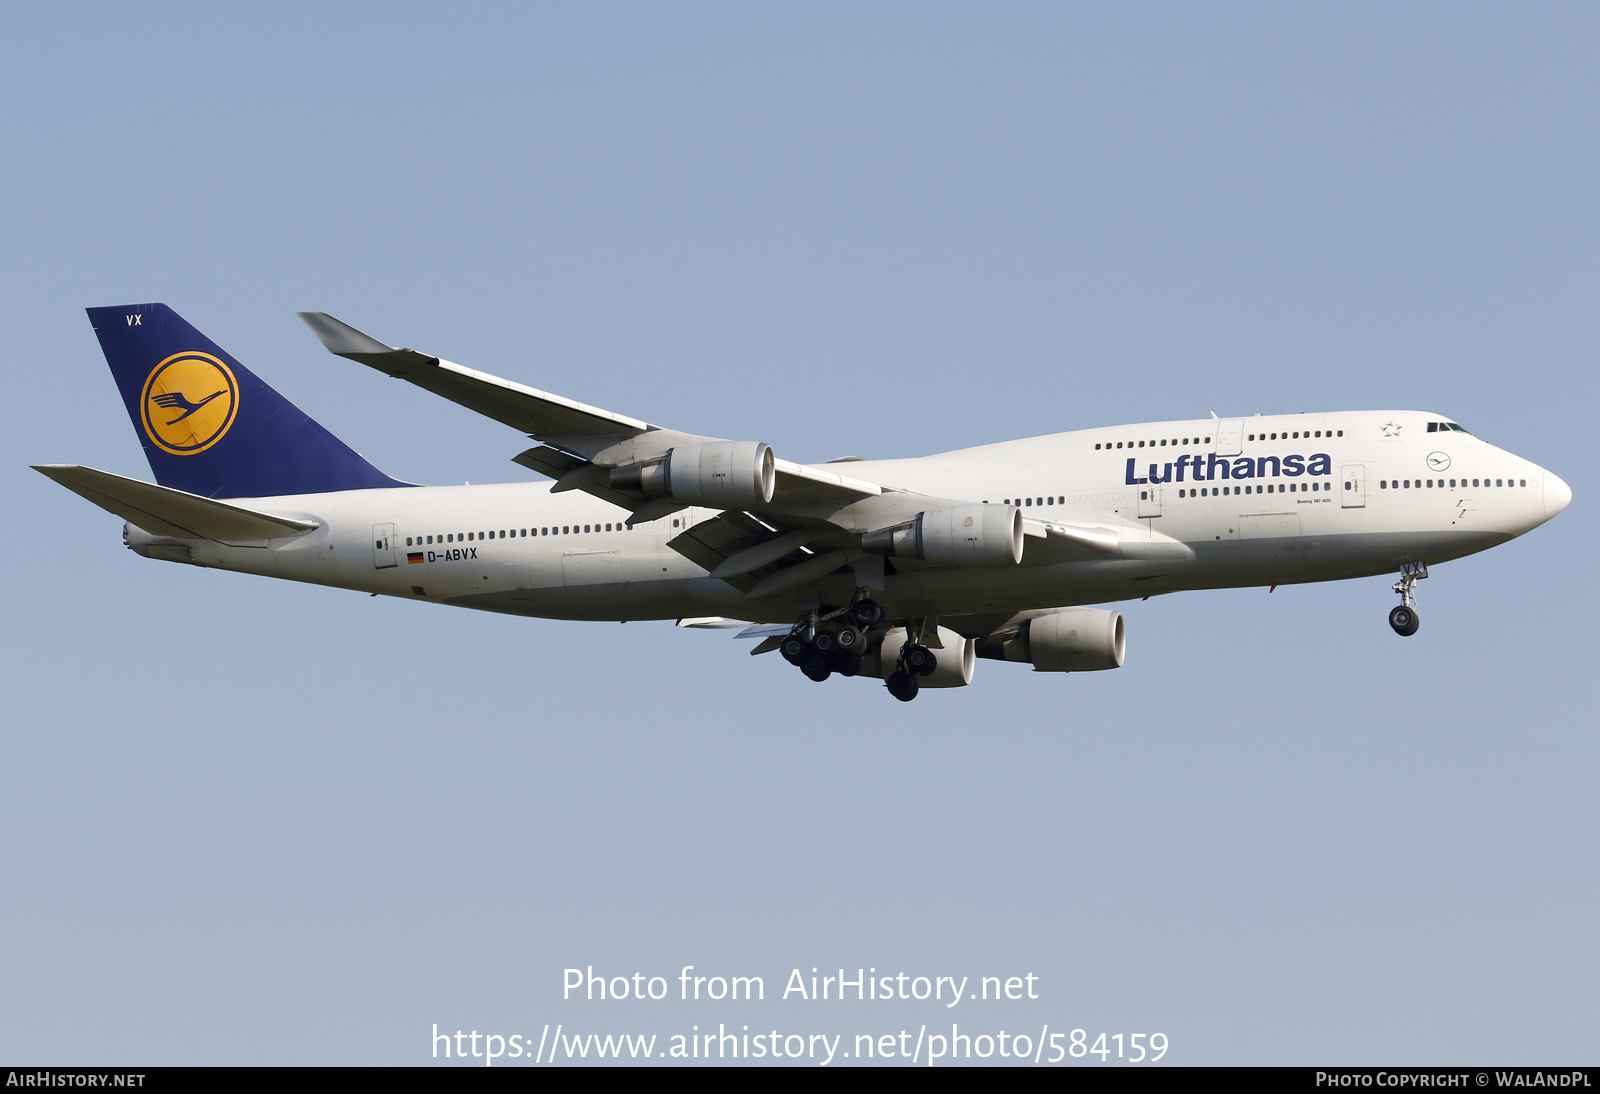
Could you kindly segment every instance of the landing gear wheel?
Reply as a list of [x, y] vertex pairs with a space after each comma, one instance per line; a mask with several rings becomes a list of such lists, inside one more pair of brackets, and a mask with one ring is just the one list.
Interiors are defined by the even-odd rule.
[[791, 634], [784, 639], [780, 645], [779, 650], [782, 656], [793, 665], [800, 666], [812, 652], [810, 644], [800, 634]]
[[824, 630], [818, 630], [812, 640], [812, 646], [816, 652], [826, 658], [831, 656], [837, 648], [837, 638], [835, 632]]
[[853, 677], [859, 673], [862, 662], [862, 656], [854, 654], [838, 656], [832, 667], [834, 672], [846, 677]]
[[886, 680], [886, 687], [895, 698], [903, 702], [909, 702], [916, 697], [919, 687], [916, 677], [904, 671], [895, 671]]
[[831, 670], [824, 658], [817, 654], [811, 654], [804, 660], [800, 666], [802, 673], [815, 682], [821, 683], [827, 680], [831, 674]]
[[846, 624], [838, 629], [834, 636], [836, 644], [836, 648], [841, 655], [859, 654], [865, 647], [865, 638], [861, 631], [853, 626]]
[[928, 677], [937, 669], [937, 660], [934, 651], [924, 646], [914, 644], [905, 646], [902, 652], [901, 657], [908, 671], [918, 676]]
[[863, 630], [870, 630], [881, 622], [884, 616], [884, 610], [878, 603], [870, 599], [862, 599], [850, 608], [850, 615], [855, 624]]
[[1410, 636], [1415, 634], [1419, 628], [1420, 621], [1415, 609], [1403, 605], [1393, 608], [1389, 614], [1389, 624], [1398, 635], [1405, 636]]

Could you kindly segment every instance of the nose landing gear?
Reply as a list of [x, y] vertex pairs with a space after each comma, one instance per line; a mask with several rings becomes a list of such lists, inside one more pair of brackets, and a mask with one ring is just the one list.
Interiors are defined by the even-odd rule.
[[1419, 617], [1414, 609], [1402, 605], [1394, 608], [1389, 614], [1389, 623], [1396, 633], [1402, 636], [1409, 636], [1415, 634], [1420, 624]]
[[1389, 614], [1389, 625], [1399, 635], [1408, 637], [1416, 633], [1421, 623], [1416, 608], [1415, 586], [1417, 581], [1428, 576], [1425, 564], [1420, 562], [1404, 564], [1401, 569], [1401, 580], [1392, 587], [1402, 598], [1402, 605], [1395, 607]]

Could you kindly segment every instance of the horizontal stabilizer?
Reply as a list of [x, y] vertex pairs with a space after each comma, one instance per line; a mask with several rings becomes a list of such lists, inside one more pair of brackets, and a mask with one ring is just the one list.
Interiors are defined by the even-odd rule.
[[104, 509], [154, 535], [214, 540], [226, 544], [253, 544], [272, 539], [303, 535], [319, 527], [318, 523], [273, 515], [79, 465], [34, 465], [34, 469]]

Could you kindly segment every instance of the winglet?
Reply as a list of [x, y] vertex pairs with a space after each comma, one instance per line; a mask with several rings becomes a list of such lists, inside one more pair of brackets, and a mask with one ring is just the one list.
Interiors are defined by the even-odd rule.
[[313, 333], [331, 353], [343, 356], [362, 354], [386, 354], [394, 351], [395, 347], [391, 347], [324, 312], [298, 312], [297, 314]]

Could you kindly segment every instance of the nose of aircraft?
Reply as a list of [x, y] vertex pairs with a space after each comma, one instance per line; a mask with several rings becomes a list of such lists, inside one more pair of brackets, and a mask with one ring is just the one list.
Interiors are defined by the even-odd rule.
[[1564, 510], [1571, 501], [1572, 495], [1570, 487], [1560, 477], [1547, 472], [1544, 477], [1544, 496], [1545, 516], [1547, 520]]

